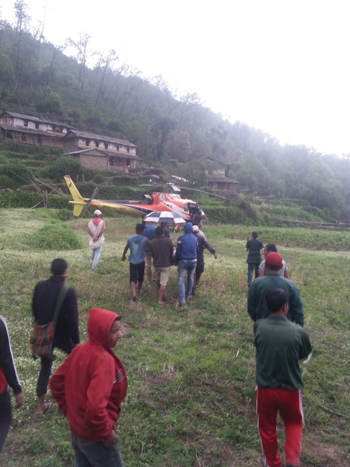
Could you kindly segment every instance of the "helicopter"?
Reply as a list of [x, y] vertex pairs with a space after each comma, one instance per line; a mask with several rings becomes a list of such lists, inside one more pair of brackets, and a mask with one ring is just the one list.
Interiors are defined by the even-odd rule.
[[96, 199], [98, 192], [98, 187], [96, 187], [91, 197], [86, 199], [82, 197], [73, 181], [69, 175], [65, 175], [64, 178], [73, 200], [68, 202], [74, 205], [73, 210], [73, 214], [76, 218], [84, 214], [89, 206], [100, 209], [103, 208], [108, 208], [143, 216], [155, 211], [160, 211], [173, 212], [189, 222], [196, 214], [205, 215], [199, 206], [197, 202], [187, 199], [182, 199], [178, 193], [170, 193], [171, 190], [176, 191], [181, 191], [179, 187], [171, 183], [166, 184], [168, 192], [155, 192], [150, 195], [144, 194], [144, 200], [140, 201], [135, 201], [131, 200], [125, 201], [120, 201], [102, 200]]

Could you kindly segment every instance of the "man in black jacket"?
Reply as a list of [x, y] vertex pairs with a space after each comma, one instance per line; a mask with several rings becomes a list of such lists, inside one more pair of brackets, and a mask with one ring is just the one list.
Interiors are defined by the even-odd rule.
[[[47, 280], [38, 282], [35, 287], [32, 304], [32, 308], [34, 319], [40, 325], [46, 324], [53, 320], [55, 307], [61, 288], [63, 287], [68, 266], [66, 261], [61, 258], [55, 258], [51, 265], [51, 270], [52, 276]], [[54, 337], [54, 346], [69, 354], [79, 342], [78, 312], [76, 295], [73, 288], [69, 288], [64, 300], [57, 320]], [[51, 373], [52, 362], [49, 358], [41, 357], [41, 367], [37, 384], [37, 395], [38, 397], [37, 414], [42, 414], [49, 408], [51, 404], [45, 403], [45, 395], [47, 392], [47, 387]]]
[[207, 241], [205, 236], [203, 232], [198, 229], [200, 228], [196, 225], [193, 225], [193, 231], [192, 229], [193, 234], [197, 237], [198, 241], [197, 248], [197, 264], [195, 274], [195, 278], [192, 290], [192, 295], [195, 295], [196, 288], [200, 280], [201, 275], [204, 271], [204, 264], [205, 266], [204, 257], [204, 248], [208, 249], [209, 252], [213, 254], [215, 259], [217, 259], [217, 255], [215, 251]]

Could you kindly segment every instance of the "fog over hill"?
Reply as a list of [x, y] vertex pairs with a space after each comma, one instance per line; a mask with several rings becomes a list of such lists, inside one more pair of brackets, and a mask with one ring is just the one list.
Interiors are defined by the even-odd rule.
[[[205, 181], [201, 174], [212, 172], [219, 169], [224, 170], [227, 176], [238, 181], [240, 192], [266, 200], [287, 199], [302, 200], [312, 207], [321, 209], [332, 218], [346, 220], [350, 219], [349, 203], [350, 197], [350, 163], [348, 159], [319, 153], [313, 148], [303, 146], [281, 145], [276, 137], [238, 121], [231, 123], [202, 104], [197, 94], [177, 95], [161, 76], [148, 80], [139, 72], [118, 57], [118, 51], [101, 52], [91, 48], [91, 37], [83, 32], [77, 40], [68, 39], [64, 45], [58, 46], [47, 41], [39, 28], [32, 30], [24, 2], [18, 2], [17, 20], [14, 26], [3, 20], [0, 24], [0, 109], [35, 115], [41, 115], [56, 121], [64, 121], [82, 130], [129, 140], [138, 146], [138, 154], [148, 165], [176, 167], [177, 174], [191, 178], [191, 172], [198, 186]], [[69, 47], [72, 56], [66, 55]], [[199, 170], [193, 171], [193, 165]]]

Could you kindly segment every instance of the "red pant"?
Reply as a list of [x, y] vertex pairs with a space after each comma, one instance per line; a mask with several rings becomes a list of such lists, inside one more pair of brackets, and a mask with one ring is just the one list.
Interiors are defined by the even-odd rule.
[[257, 408], [258, 426], [263, 450], [267, 463], [269, 467], [282, 467], [282, 462], [277, 452], [277, 438], [276, 434], [277, 414], [278, 410], [284, 423], [285, 428], [286, 438], [284, 449], [286, 457], [286, 464], [299, 465], [299, 460], [301, 449], [301, 439], [302, 427], [304, 419], [303, 415], [302, 404], [301, 390], [290, 390], [279, 388], [266, 388], [258, 387], [257, 394]]

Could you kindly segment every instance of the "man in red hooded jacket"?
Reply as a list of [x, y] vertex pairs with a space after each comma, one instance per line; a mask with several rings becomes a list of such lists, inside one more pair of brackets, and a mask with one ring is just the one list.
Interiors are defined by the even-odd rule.
[[111, 311], [97, 308], [90, 309], [87, 326], [88, 334], [88, 341], [76, 347], [50, 379], [50, 388], [60, 410], [68, 419], [72, 435], [72, 444], [75, 454], [75, 467], [102, 465], [106, 467], [123, 467], [118, 438], [114, 430], [116, 422], [120, 415], [121, 409], [121, 404], [127, 393], [127, 377], [123, 365], [112, 349], [117, 343], [121, 335], [120, 330], [121, 323], [120, 317]]

